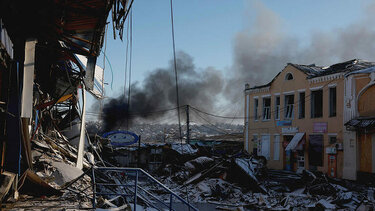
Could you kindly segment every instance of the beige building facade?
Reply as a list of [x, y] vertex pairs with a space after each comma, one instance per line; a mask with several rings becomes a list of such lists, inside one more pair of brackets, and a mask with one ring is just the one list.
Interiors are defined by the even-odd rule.
[[[345, 153], [350, 154], [344, 150], [345, 135], [351, 134], [356, 142], [358, 135], [353, 131], [347, 131], [345, 123], [358, 115], [343, 117], [347, 111], [346, 103], [347, 73], [363, 69], [374, 64], [367, 63], [363, 66], [359, 66], [364, 63], [358, 59], [332, 65], [328, 67], [318, 67], [314, 65], [306, 65], [288, 64], [269, 84], [251, 87], [247, 84], [245, 90], [245, 140], [244, 147], [248, 152], [263, 156], [268, 160], [267, 164], [270, 169], [283, 169], [297, 171], [301, 169], [306, 169], [322, 171], [332, 177], [345, 178], [354, 178], [349, 176], [351, 172], [344, 175], [344, 170], [353, 167], [358, 168], [359, 161], [351, 161], [344, 159]], [[351, 155], [360, 158], [357, 147], [351, 150]], [[365, 102], [359, 101], [359, 109], [363, 109]], [[367, 114], [373, 111], [365, 108]]]
[[370, 180], [375, 181], [375, 67], [368, 68], [348, 73], [345, 76], [344, 111], [344, 120], [345, 124], [344, 131], [344, 154], [345, 152], [344, 162], [343, 177], [349, 179]]

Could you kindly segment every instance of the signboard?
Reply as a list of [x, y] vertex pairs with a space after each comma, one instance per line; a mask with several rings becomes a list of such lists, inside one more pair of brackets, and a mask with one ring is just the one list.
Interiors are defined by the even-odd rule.
[[277, 121], [277, 126], [291, 126], [292, 125], [292, 121], [290, 120], [283, 120], [281, 121]]
[[128, 131], [113, 131], [103, 134], [104, 139], [105, 138], [106, 138], [110, 139], [112, 147], [113, 146], [119, 147], [124, 146], [128, 146], [138, 142], [139, 138], [135, 133]]
[[313, 128], [313, 132], [316, 133], [325, 133], [327, 132], [327, 128], [328, 124], [327, 122], [316, 122], [315, 124], [314, 122]]
[[297, 133], [298, 131], [298, 127], [285, 127], [287, 128], [282, 128], [282, 133], [285, 134]]

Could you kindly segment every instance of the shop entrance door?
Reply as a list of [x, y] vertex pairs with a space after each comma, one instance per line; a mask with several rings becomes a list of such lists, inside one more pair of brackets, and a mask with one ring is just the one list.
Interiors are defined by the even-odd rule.
[[285, 151], [285, 149], [286, 147], [290, 142], [293, 138], [295, 136], [291, 135], [283, 135], [283, 150], [286, 153], [283, 153], [284, 169], [289, 171], [293, 170], [293, 154], [291, 150]]

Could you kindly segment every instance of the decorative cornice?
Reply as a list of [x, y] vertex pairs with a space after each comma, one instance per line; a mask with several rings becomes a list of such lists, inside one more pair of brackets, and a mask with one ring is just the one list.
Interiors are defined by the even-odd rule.
[[313, 83], [318, 83], [327, 81], [336, 80], [342, 78], [343, 78], [344, 74], [342, 73], [336, 73], [334, 74], [326, 75], [324, 76], [316, 77], [309, 79], [308, 80], [310, 84]]
[[251, 94], [258, 93], [262, 93], [269, 92], [270, 88], [269, 86], [267, 87], [259, 88], [246, 90], [246, 93]]

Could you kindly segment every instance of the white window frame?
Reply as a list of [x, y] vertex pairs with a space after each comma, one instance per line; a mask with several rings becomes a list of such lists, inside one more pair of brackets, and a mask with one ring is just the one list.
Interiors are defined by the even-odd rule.
[[[264, 121], [267, 121], [271, 119], [271, 106], [272, 101], [270, 96], [267, 96], [262, 98], [263, 103], [263, 107], [262, 118]], [[268, 99], [270, 100], [270, 105], [266, 107], [265, 104], [265, 100]]]
[[[254, 97], [253, 100], [254, 107], [253, 111], [254, 115], [254, 121], [258, 121], [259, 117], [258, 119], [259, 115], [258, 117], [259, 111], [259, 99], [258, 97]], [[257, 103], [257, 104], [255, 103], [256, 101]]]
[[[280, 109], [281, 99], [280, 95], [276, 95], [275, 97], [275, 112], [274, 110], [275, 116], [275, 120], [280, 120]], [[277, 98], [279, 98], [279, 105], [276, 104], [277, 102]]]
[[[293, 94], [290, 94], [284, 95], [284, 119], [289, 120], [293, 119], [294, 117], [294, 99], [295, 95], [293, 91]], [[293, 96], [293, 104], [287, 104], [287, 101], [286, 100], [287, 96]]]
[[[258, 147], [258, 151], [259, 155], [263, 156], [268, 160], [270, 160], [270, 149], [271, 135], [269, 134], [261, 134], [260, 142], [259, 142], [260, 147]], [[266, 141], [262, 138], [264, 137], [268, 136], [266, 137], [268, 137], [267, 144]]]

